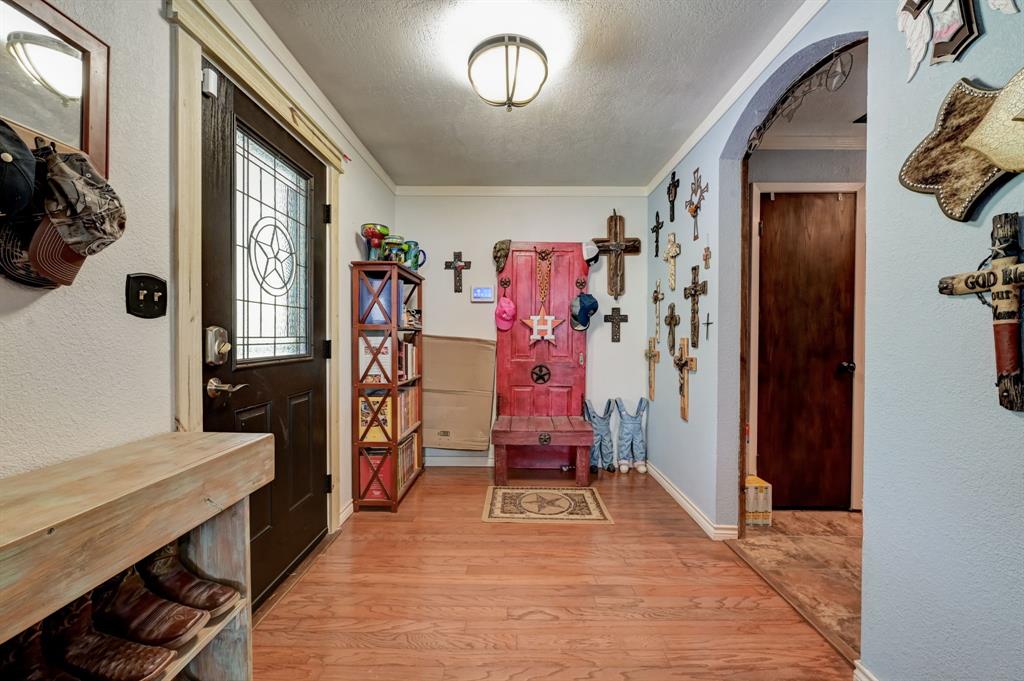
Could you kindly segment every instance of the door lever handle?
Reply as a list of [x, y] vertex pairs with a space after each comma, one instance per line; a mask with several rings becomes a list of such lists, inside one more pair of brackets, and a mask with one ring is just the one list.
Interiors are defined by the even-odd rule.
[[222, 393], [232, 394], [248, 386], [250, 384], [228, 384], [224, 383], [219, 379], [215, 377], [209, 380], [206, 388], [207, 392], [210, 397], [216, 397]]
[[856, 372], [856, 363], [851, 361], [850, 362], [844, 361], [839, 364], [837, 368], [837, 373], [847, 373], [852, 374]]

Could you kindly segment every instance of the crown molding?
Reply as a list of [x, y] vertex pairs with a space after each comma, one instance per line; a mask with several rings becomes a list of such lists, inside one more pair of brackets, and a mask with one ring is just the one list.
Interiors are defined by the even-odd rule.
[[655, 175], [646, 187], [646, 195], [652, 193], [662, 181], [683, 159], [727, 112], [731, 107], [781, 53], [796, 36], [816, 15], [827, 4], [828, 0], [806, 0], [793, 15], [702, 122], [684, 142], [680, 148]]
[[397, 186], [395, 192], [396, 196], [420, 197], [600, 197], [607, 198], [626, 197], [645, 198], [649, 193], [645, 187], [558, 186]]
[[758, 147], [759, 150], [866, 150], [866, 137], [861, 136], [809, 135], [801, 134], [787, 135], [777, 134], [764, 139]]

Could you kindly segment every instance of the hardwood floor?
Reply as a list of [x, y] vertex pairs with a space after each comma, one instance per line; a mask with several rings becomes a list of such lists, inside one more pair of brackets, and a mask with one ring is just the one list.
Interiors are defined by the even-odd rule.
[[593, 526], [484, 523], [480, 520], [490, 469], [431, 468], [425, 473], [397, 514], [363, 512], [356, 515], [292, 588], [264, 617], [254, 633], [255, 681], [349, 680], [456, 681], [609, 680], [851, 681], [851, 667], [781, 598], [725, 545], [711, 540], [649, 476], [602, 474], [596, 484], [616, 524]]

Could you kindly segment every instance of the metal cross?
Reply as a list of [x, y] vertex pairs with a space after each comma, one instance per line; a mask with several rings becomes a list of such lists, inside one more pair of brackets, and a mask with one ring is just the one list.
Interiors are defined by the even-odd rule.
[[660, 245], [660, 232], [664, 225], [663, 221], [660, 218], [660, 212], [656, 211], [655, 223], [650, 230], [655, 236], [655, 258], [659, 257]]
[[668, 346], [671, 354], [675, 354], [675, 344], [676, 346], [675, 331], [676, 327], [680, 324], [681, 320], [679, 316], [675, 311], [675, 303], [673, 302], [669, 304], [667, 316], [663, 319], [668, 330]]
[[641, 253], [641, 240], [637, 238], [626, 238], [625, 233], [625, 221], [623, 216], [618, 216], [616, 210], [607, 220], [607, 237], [599, 237], [592, 240], [600, 252], [608, 257], [608, 293], [617, 301], [625, 291], [625, 255], [633, 255]]
[[714, 324], [714, 323], [710, 321], [710, 315], [708, 312], [706, 315], [706, 321], [702, 324], [705, 328], [706, 336], [707, 341], [709, 337], [710, 326]]
[[612, 342], [616, 343], [620, 342], [620, 325], [623, 323], [627, 323], [629, 318], [628, 315], [622, 315], [621, 312], [620, 307], [612, 307], [612, 314], [606, 314], [603, 318], [606, 323], [612, 323]]
[[693, 180], [691, 183], [691, 192], [690, 197], [685, 203], [685, 207], [694, 220], [693, 241], [699, 240], [698, 223], [698, 215], [702, 207], [703, 201], [709, 190], [709, 184], [705, 183], [701, 187], [701, 179], [700, 169], [696, 168], [693, 174]]
[[686, 338], [681, 338], [678, 353], [673, 359], [673, 363], [679, 374], [680, 416], [684, 421], [688, 421], [689, 409], [689, 373], [697, 370], [697, 358], [689, 355], [689, 340]]
[[693, 266], [691, 269], [691, 285], [684, 289], [684, 298], [691, 301], [691, 332], [692, 346], [696, 349], [699, 344], [699, 296], [708, 294], [708, 286], [707, 281], [699, 282], [699, 266]]
[[668, 264], [668, 283], [670, 290], [676, 290], [676, 264], [675, 259], [681, 252], [681, 246], [676, 240], [676, 236], [674, 232], [669, 234], [667, 238], [666, 253], [661, 259]]
[[648, 362], [648, 399], [653, 401], [655, 398], [655, 388], [656, 366], [660, 359], [660, 352], [657, 348], [657, 340], [653, 337], [648, 338], [648, 345], [644, 355], [645, 360]]
[[445, 262], [444, 270], [450, 270], [454, 271], [454, 293], [461, 293], [463, 290], [463, 279], [462, 274], [463, 270], [471, 269], [472, 261], [462, 261], [462, 252], [456, 250], [453, 254], [453, 259]]
[[706, 246], [704, 249], [703, 255], [704, 269], [710, 269], [712, 255], [710, 247]]
[[665, 296], [662, 292], [661, 287], [661, 280], [659, 279], [653, 292], [651, 300], [655, 308], [655, 340], [660, 342], [660, 330], [661, 320], [660, 309], [661, 303]]
[[669, 210], [670, 222], [674, 222], [675, 218], [675, 203], [678, 193], [678, 189], [680, 185], [680, 181], [676, 176], [676, 172], [673, 171], [667, 186], [667, 193], [669, 204]]

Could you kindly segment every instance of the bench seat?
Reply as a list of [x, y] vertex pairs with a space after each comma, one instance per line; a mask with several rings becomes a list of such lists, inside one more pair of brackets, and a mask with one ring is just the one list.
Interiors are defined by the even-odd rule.
[[588, 486], [590, 482], [589, 459], [590, 448], [593, 443], [593, 431], [591, 426], [582, 416], [513, 416], [504, 415], [498, 416], [492, 429], [492, 441], [495, 447], [495, 464], [494, 473], [495, 485], [503, 486], [508, 484], [508, 447], [545, 446], [571, 447], [575, 449], [576, 479], [576, 486]]

